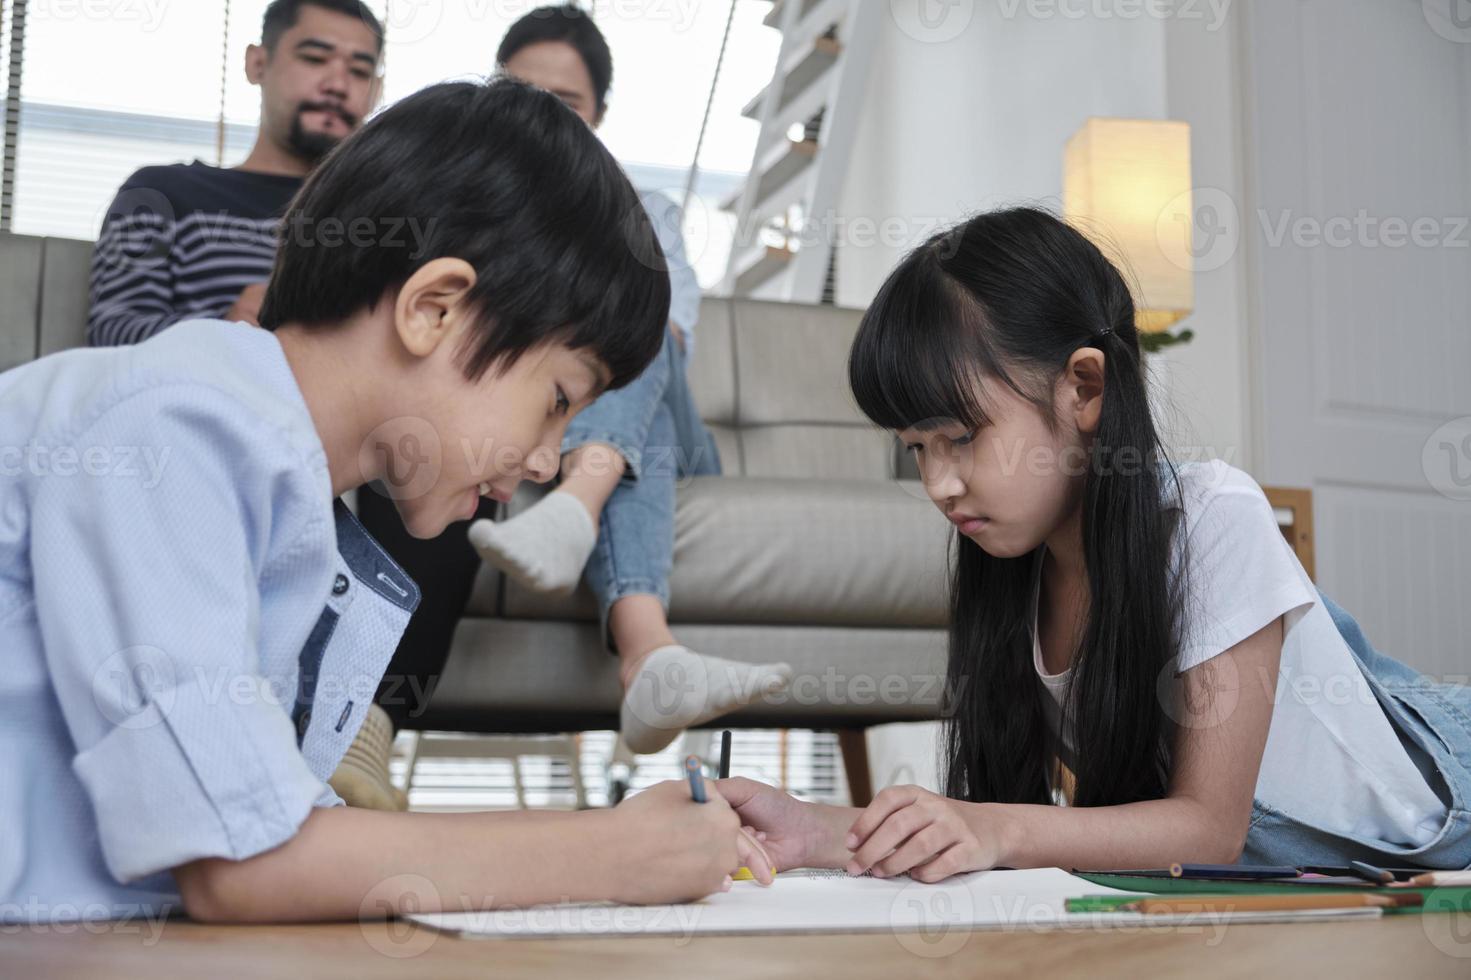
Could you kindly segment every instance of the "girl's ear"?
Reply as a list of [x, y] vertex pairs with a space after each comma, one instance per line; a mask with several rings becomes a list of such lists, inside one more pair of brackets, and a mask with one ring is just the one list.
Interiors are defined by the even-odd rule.
[[1083, 347], [1073, 353], [1065, 367], [1060, 384], [1058, 411], [1065, 417], [1071, 417], [1079, 432], [1092, 435], [1098, 428], [1104, 396], [1106, 356], [1099, 348]]

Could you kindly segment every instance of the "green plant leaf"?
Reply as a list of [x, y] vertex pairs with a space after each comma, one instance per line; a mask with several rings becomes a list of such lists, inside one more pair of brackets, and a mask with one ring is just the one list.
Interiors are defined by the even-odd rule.
[[1173, 334], [1166, 331], [1139, 334], [1139, 338], [1141, 350], [1145, 353], [1155, 353], [1166, 348], [1187, 343], [1193, 339], [1195, 333], [1190, 329], [1186, 329], [1177, 334]]

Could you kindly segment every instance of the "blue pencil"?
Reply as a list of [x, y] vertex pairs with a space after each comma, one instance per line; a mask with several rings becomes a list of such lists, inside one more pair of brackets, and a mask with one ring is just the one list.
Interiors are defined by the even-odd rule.
[[1396, 877], [1393, 872], [1359, 861], [1350, 861], [1349, 866], [1353, 874], [1376, 884], [1390, 884], [1396, 882]]
[[707, 800], [700, 761], [693, 754], [685, 759], [685, 767], [689, 782], [692, 797], [695, 802], [704, 804]]

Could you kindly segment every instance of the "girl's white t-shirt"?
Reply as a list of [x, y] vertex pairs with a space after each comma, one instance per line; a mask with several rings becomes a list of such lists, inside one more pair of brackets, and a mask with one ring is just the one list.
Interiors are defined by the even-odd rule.
[[[1237, 645], [1279, 617], [1284, 617], [1284, 638], [1271, 722], [1255, 793], [1264, 804], [1324, 830], [1407, 846], [1422, 846], [1434, 838], [1448, 817], [1448, 810], [1415, 763], [1383, 711], [1311, 581], [1282, 534], [1265, 494], [1250, 476], [1220, 460], [1177, 466], [1190, 568], [1186, 620], [1177, 671], [1182, 673]], [[1050, 676], [1044, 670], [1036, 622], [1043, 549], [1039, 550], [1032, 603], [1034, 667], [1049, 697], [1043, 701], [1053, 732], [1059, 731], [1071, 670]], [[1060, 731], [1064, 750], [1071, 756], [1072, 731]]]

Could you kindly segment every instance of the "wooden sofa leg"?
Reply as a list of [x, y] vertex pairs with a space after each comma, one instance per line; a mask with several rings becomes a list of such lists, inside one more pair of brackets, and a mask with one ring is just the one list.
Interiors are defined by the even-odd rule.
[[837, 729], [837, 736], [851, 797], [851, 805], [858, 807], [865, 807], [872, 801], [873, 789], [866, 742], [866, 729]]

